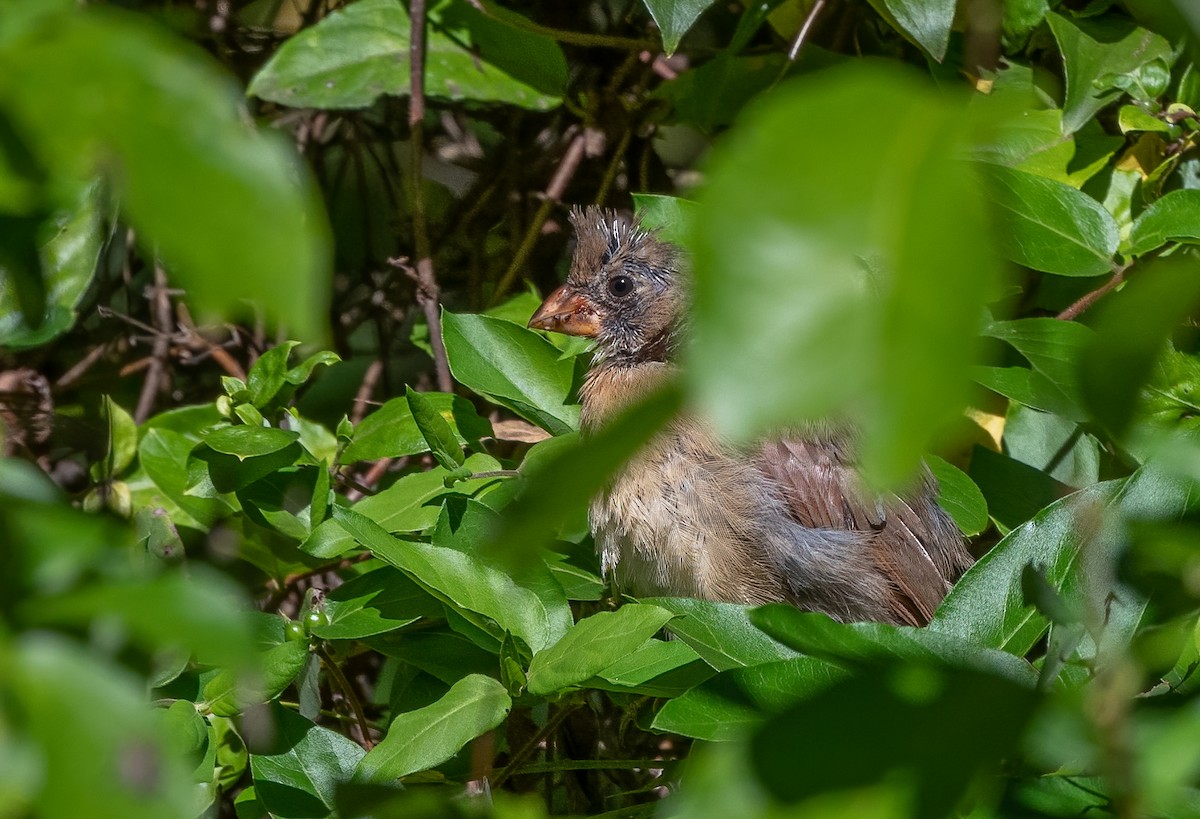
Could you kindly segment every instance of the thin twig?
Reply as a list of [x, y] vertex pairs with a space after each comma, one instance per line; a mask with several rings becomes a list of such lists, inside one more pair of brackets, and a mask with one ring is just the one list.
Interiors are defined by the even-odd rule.
[[137, 425], [143, 423], [152, 412], [157, 396], [161, 390], [167, 374], [173, 327], [172, 312], [166, 275], [161, 265], [156, 263], [154, 269], [154, 284], [151, 290], [154, 303], [154, 318], [157, 332], [154, 338], [151, 359], [133, 417]]
[[375, 745], [370, 733], [370, 727], [359, 699], [350, 683], [326, 648], [322, 646], [319, 653], [325, 667], [349, 704], [357, 722], [362, 738], [361, 744], [369, 752]]
[[350, 475], [343, 473], [340, 477], [351, 487], [346, 494], [347, 501], [352, 503], [373, 492], [374, 486], [393, 465], [395, 459], [389, 458], [382, 458], [374, 463], [364, 475], [361, 480], [355, 481]]
[[366, 413], [366, 409], [377, 386], [383, 371], [383, 363], [381, 359], [375, 359], [368, 367], [354, 400], [349, 417], [351, 422], [356, 425], [362, 420]]
[[1124, 281], [1129, 265], [1124, 265], [1116, 269], [1111, 277], [1105, 284], [1081, 297], [1057, 315], [1058, 320], [1073, 320], [1093, 305], [1098, 300], [1116, 288]]
[[92, 349], [78, 362], [74, 365], [55, 382], [55, 389], [61, 390], [71, 385], [76, 381], [107, 352], [110, 346], [110, 342], [103, 342]]
[[498, 282], [490, 299], [490, 304], [495, 304], [511, 287], [520, 271], [524, 267], [553, 208], [560, 203], [567, 186], [574, 175], [585, 153], [587, 138], [586, 131], [580, 131], [572, 139], [555, 173], [543, 194], [541, 203], [523, 238], [521, 243], [510, 264]]
[[825, 5], [825, 0], [817, 0], [809, 12], [790, 47], [788, 54], [788, 60], [793, 63], [796, 60], [803, 45], [817, 17]]
[[426, 318], [439, 389], [443, 392], [453, 392], [453, 384], [441, 335], [440, 312], [440, 292], [433, 265], [424, 199], [423, 168], [424, 146], [426, 28], [426, 0], [411, 0], [409, 12], [411, 21], [409, 126], [410, 130], [410, 178], [412, 201], [414, 239], [416, 262], [414, 266], [392, 264], [401, 268], [416, 285], [416, 299]]
[[516, 773], [526, 758], [531, 755], [546, 738], [555, 731], [568, 716], [580, 707], [579, 703], [573, 704], [563, 704], [548, 720], [545, 726], [538, 731], [525, 745], [512, 754], [507, 765], [499, 771], [491, 784], [492, 789], [497, 789], [512, 775]]

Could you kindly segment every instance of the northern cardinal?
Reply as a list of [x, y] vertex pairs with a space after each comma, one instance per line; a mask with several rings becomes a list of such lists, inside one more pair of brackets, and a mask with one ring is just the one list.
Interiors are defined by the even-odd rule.
[[[842, 620], [925, 625], [955, 580], [973, 561], [953, 520], [934, 502], [938, 486], [926, 468], [909, 491], [887, 495], [868, 492], [855, 466], [855, 433], [849, 424], [810, 423], [782, 435], [740, 447], [723, 440], [707, 422], [688, 414], [677, 418], [634, 457], [590, 505], [590, 521], [603, 569], [624, 590], [636, 596], [669, 595], [748, 604], [781, 601]], [[593, 428], [672, 377], [682, 341], [688, 303], [688, 272], [683, 254], [672, 244], [609, 211], [590, 207], [573, 210], [570, 217], [578, 239], [567, 281], [547, 298], [529, 322], [529, 327], [595, 339], [594, 359], [581, 391], [583, 430]], [[803, 373], [781, 373], [779, 377], [803, 377]]]

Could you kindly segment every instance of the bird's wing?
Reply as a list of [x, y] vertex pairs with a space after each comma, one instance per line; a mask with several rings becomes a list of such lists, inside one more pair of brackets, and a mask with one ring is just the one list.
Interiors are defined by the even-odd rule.
[[873, 561], [894, 587], [895, 597], [891, 604], [898, 621], [919, 625], [928, 622], [950, 585], [972, 561], [955, 524], [935, 503], [936, 483], [927, 470], [914, 490], [901, 494], [876, 495], [866, 490], [851, 459], [849, 442], [843, 437], [831, 435], [771, 440], [763, 444], [758, 458], [760, 469], [778, 486], [792, 516], [804, 527], [870, 532]]

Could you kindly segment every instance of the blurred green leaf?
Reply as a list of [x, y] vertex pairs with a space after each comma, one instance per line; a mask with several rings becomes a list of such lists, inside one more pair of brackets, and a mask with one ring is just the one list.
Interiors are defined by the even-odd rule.
[[30, 271], [32, 275], [40, 275], [45, 292], [45, 312], [40, 316], [26, 317], [21, 310], [14, 288], [13, 271], [7, 270], [0, 262], [0, 347], [19, 348], [43, 344], [74, 325], [76, 317], [75, 310], [92, 280], [99, 258], [102, 241], [99, 186], [94, 184], [82, 188], [78, 200], [71, 209], [58, 213], [43, 226], [43, 231], [49, 233], [39, 250], [41, 269]]
[[259, 803], [275, 817], [332, 817], [336, 788], [350, 780], [356, 767], [366, 754], [360, 746], [338, 733], [316, 725], [303, 717], [277, 705], [269, 711], [273, 718], [274, 738], [269, 747], [250, 756], [250, 765], [254, 780], [255, 795]]
[[604, 486], [605, 482], [679, 410], [682, 399], [678, 385], [670, 384], [628, 408], [608, 424], [584, 437], [564, 436], [542, 443], [542, 451], [550, 450], [543, 460], [528, 456], [522, 470], [527, 479], [513, 503], [505, 509], [503, 519], [492, 541], [497, 551], [515, 554], [527, 553], [552, 542], [566, 523]]
[[[744, 119], [714, 155], [692, 234], [695, 267], [694, 334], [685, 372], [701, 405], [724, 432], [743, 439], [765, 429], [856, 407], [864, 422], [863, 461], [869, 475], [883, 482], [899, 482], [910, 473], [935, 435], [961, 411], [976, 343], [980, 310], [998, 278], [979, 193], [970, 166], [946, 159], [964, 153], [967, 116], [917, 80], [893, 69], [863, 64], [830, 69], [781, 87]], [[796, 121], [851, 121], [865, 109], [893, 123], [884, 134], [869, 130], [843, 132], [832, 143], [817, 129], [795, 129]]]
[[857, 670], [881, 667], [899, 660], [927, 665], [947, 665], [1005, 678], [1014, 683], [1032, 687], [1037, 677], [1026, 662], [985, 644], [981, 645], [945, 631], [874, 623], [839, 623], [820, 613], [803, 612], [785, 604], [770, 604], [750, 611], [750, 621], [773, 638], [804, 654]]
[[238, 663], [251, 656], [252, 644], [247, 620], [249, 609], [243, 602], [240, 590], [227, 579], [204, 566], [191, 566], [186, 577], [178, 571], [171, 571], [154, 578], [89, 584], [67, 594], [30, 600], [24, 615], [31, 623], [85, 625], [108, 617], [120, 623], [148, 650], [181, 649], [195, 653], [202, 663]]
[[545, 695], [577, 685], [596, 675], [612, 664], [614, 657], [634, 652], [655, 634], [673, 616], [670, 612], [651, 605], [627, 604], [612, 612], [599, 612], [576, 623], [560, 640], [535, 654], [528, 669], [528, 691], [534, 695]]
[[[872, 785], [893, 777], [898, 768], [910, 775], [898, 779], [912, 783], [916, 790], [911, 816], [950, 816], [975, 777], [995, 774], [1002, 760], [1015, 751], [1037, 700], [1031, 688], [974, 669], [910, 664], [893, 664], [835, 685], [775, 717], [759, 728], [751, 742], [750, 754], [757, 776], [769, 792], [787, 804], [819, 794]], [[799, 735], [822, 751], [807, 757], [803, 776], [798, 775], [790, 751]]]
[[[143, 18], [108, 7], [91, 7], [48, 17], [0, 50], [0, 103], [55, 178], [83, 179], [99, 168], [105, 170], [119, 197], [124, 215], [157, 250], [201, 313], [247, 313], [243, 300], [255, 301], [275, 322], [286, 322], [298, 338], [322, 333], [328, 289], [328, 242], [324, 217], [309, 178], [282, 137], [260, 133], [244, 121], [236, 86], [218, 72], [200, 49], [180, 43]], [[36, 84], [17, 80], [36, 75]]]
[[443, 313], [443, 336], [451, 369], [456, 381], [556, 435], [578, 428], [579, 407], [568, 403], [574, 376], [573, 361], [560, 359], [557, 349], [536, 333], [507, 321], [480, 315]]
[[384, 739], [363, 757], [354, 776], [359, 781], [385, 781], [395, 779], [436, 766], [450, 758], [472, 739], [498, 726], [511, 709], [511, 701], [503, 686], [492, 678], [476, 674], [466, 676], [453, 685], [448, 693], [434, 704], [396, 717], [392, 722]]
[[1175, 518], [1192, 504], [1187, 485], [1153, 470], [1143, 470], [1128, 479], [1097, 484], [1064, 498], [1039, 513], [1033, 520], [1010, 533], [968, 570], [942, 603], [928, 628], [932, 632], [953, 634], [976, 645], [1001, 649], [1021, 657], [1033, 647], [1049, 626], [1047, 618], [1025, 602], [1020, 578], [1026, 564], [1038, 567], [1050, 585], [1070, 600], [1081, 600], [1115, 622], [1120, 608], [1138, 604], [1129, 594], [1117, 595], [1116, 600], [1105, 600], [1114, 590], [1101, 578], [1084, 579], [1080, 573], [1081, 550], [1086, 548], [1092, 566], [1106, 556], [1111, 560], [1127, 543], [1126, 522], [1130, 520]]
[[1137, 99], [1152, 99], [1162, 93], [1174, 58], [1173, 49], [1166, 38], [1112, 15], [1087, 19], [1072, 19], [1050, 12], [1046, 18], [1062, 53], [1067, 84], [1063, 127], [1064, 133], [1073, 133], [1099, 110], [1119, 98], [1122, 90], [1128, 91]]
[[1166, 193], [1136, 218], [1129, 239], [1129, 255], [1139, 256], [1162, 246], [1171, 240], [1192, 243], [1200, 242], [1200, 190], [1179, 190]]
[[195, 816], [194, 789], [185, 759], [175, 752], [161, 720], [145, 703], [142, 680], [58, 636], [38, 631], [11, 642], [0, 642], [0, 665], [4, 670], [0, 684], [0, 722], [20, 728], [20, 737], [30, 744], [38, 773], [28, 807], [39, 816], [54, 819], [86, 816], [101, 819], [181, 819]]
[[1118, 228], [1112, 217], [1099, 202], [1069, 184], [1017, 170], [994, 165], [981, 165], [991, 183], [988, 189], [1004, 220], [1004, 229], [999, 233], [1008, 257], [1018, 263], [1040, 271], [1069, 276], [1094, 276], [1113, 270], [1113, 256], [1119, 245]]
[[964, 472], [941, 458], [926, 455], [925, 461], [938, 483], [938, 492], [937, 503], [952, 517], [962, 533], [970, 538], [981, 533], [988, 525], [987, 503], [981, 491]]
[[1096, 333], [1080, 356], [1083, 394], [1092, 413], [1114, 436], [1121, 437], [1132, 420], [1142, 389], [1150, 380], [1154, 363], [1164, 351], [1172, 331], [1189, 316], [1200, 300], [1200, 268], [1194, 259], [1161, 260], [1140, 272], [1118, 293], [1112, 294], [1098, 307], [1095, 325]]
[[[384, 94], [406, 96], [410, 89], [409, 62], [411, 23], [405, 6], [395, 0], [357, 0], [288, 39], [251, 81], [248, 93], [292, 107], [364, 108]], [[516, 28], [510, 21], [525, 21], [513, 12], [488, 5], [487, 15], [458, 0], [430, 8], [431, 22], [440, 17], [441, 25], [431, 25], [427, 32], [426, 94], [444, 99], [507, 103], [536, 110], [547, 110], [558, 106], [566, 79], [566, 61], [556, 43], [548, 37]]]
[[[419, 454], [428, 451], [428, 444], [419, 429], [406, 397], [390, 399], [355, 427], [353, 439], [342, 454], [343, 463]], [[480, 438], [493, 436], [491, 424], [479, 416], [472, 404], [464, 398], [444, 393], [422, 393], [423, 398], [450, 426], [459, 446], [476, 446]]]

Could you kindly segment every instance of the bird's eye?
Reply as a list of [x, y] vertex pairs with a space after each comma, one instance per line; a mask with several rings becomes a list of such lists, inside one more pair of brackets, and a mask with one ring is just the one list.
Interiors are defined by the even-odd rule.
[[609, 279], [608, 284], [608, 289], [611, 295], [615, 297], [624, 297], [633, 291], [633, 282], [631, 278], [622, 275], [618, 275]]

